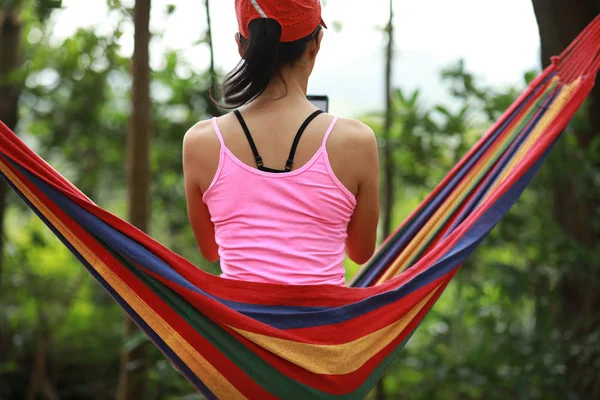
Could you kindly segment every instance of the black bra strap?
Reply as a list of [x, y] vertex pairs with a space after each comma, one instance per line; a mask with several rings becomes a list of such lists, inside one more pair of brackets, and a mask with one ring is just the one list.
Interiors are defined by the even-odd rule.
[[254, 156], [257, 165], [259, 169], [263, 167], [263, 162], [261, 157], [259, 154], [255, 144], [253, 140], [249, 130], [241, 114], [238, 110], [235, 110], [234, 113], [239, 121], [242, 128], [248, 141]]
[[300, 139], [306, 128], [314, 118], [324, 112], [321, 110], [317, 110], [308, 117], [301, 126], [296, 135], [293, 142], [289, 155], [288, 159], [285, 166], [285, 171], [290, 172], [293, 167], [294, 158], [297, 147]]
[[301, 137], [307, 127], [311, 121], [323, 112], [322, 110], [318, 110], [311, 114], [303, 123], [299, 129], [294, 139], [285, 167], [285, 171], [272, 169], [264, 166], [262, 159], [253, 140], [249, 130], [239, 110], [235, 110], [234, 112], [243, 130], [248, 141], [254, 156], [258, 169], [269, 172], [290, 172], [293, 167], [295, 153]]

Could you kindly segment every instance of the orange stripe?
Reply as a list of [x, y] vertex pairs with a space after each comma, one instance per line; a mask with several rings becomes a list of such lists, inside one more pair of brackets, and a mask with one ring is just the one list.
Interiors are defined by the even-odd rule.
[[0, 169], [18, 189], [50, 222], [102, 277], [132, 308], [136, 312], [197, 376], [201, 377], [204, 384], [219, 398], [244, 399], [244, 396], [176, 331], [165, 321], [127, 285], [94, 253], [58, 218], [40, 200], [13, 172], [4, 162], [0, 159]]
[[329, 345], [306, 343], [277, 338], [261, 334], [246, 331], [233, 327], [229, 327], [254, 343], [272, 353], [312, 373], [326, 375], [342, 375], [351, 373], [357, 370], [400, 335], [404, 329], [408, 326], [440, 288], [443, 284], [440, 284], [401, 318], [397, 321], [379, 330], [355, 340], [343, 344]]

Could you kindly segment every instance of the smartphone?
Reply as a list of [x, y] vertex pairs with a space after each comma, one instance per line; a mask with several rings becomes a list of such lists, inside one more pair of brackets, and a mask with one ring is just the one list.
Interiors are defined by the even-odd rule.
[[329, 99], [328, 96], [324, 95], [308, 95], [307, 97], [310, 102], [314, 105], [320, 109], [325, 112], [328, 112], [329, 103]]

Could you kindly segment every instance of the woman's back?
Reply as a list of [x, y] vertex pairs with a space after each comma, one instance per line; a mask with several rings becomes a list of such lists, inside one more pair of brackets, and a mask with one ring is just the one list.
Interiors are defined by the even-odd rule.
[[[203, 200], [207, 206], [215, 227], [215, 238], [219, 247], [219, 254], [224, 277], [241, 280], [301, 284], [344, 284], [343, 262], [347, 227], [357, 201], [354, 196], [333, 174], [325, 144], [338, 119], [323, 114], [315, 118], [329, 121], [329, 127], [318, 135], [315, 129], [303, 133], [298, 142], [298, 153], [302, 154], [302, 160], [310, 156], [305, 147], [314, 147], [313, 142], [320, 140], [320, 146], [306, 162], [298, 163], [293, 155], [295, 167], [289, 172], [278, 173], [258, 169], [246, 164], [239, 157], [245, 158], [247, 151], [239, 152], [237, 157], [227, 146], [217, 120], [213, 119], [213, 128], [220, 142], [220, 156], [217, 170], [208, 188], [204, 191]], [[273, 143], [273, 140], [266, 142], [263, 135], [257, 135], [256, 147], [261, 158], [265, 154], [264, 166], [285, 164], [288, 157], [276, 157], [275, 152], [280, 146], [273, 146], [272, 152], [262, 153], [265, 143]], [[240, 134], [236, 128], [239, 137], [229, 138], [229, 142], [238, 144]], [[313, 146], [303, 146], [301, 143], [308, 140]], [[267, 164], [266, 159], [272, 159], [272, 164]], [[283, 150], [279, 156], [289, 153]], [[286, 124], [286, 130], [292, 125]]]
[[236, 36], [242, 62], [225, 80], [221, 94], [226, 106], [237, 111], [212, 120], [200, 122], [188, 131], [184, 140], [184, 169], [188, 214], [201, 252], [210, 261], [220, 260], [224, 276], [235, 279], [294, 284], [344, 284], [342, 263], [345, 249], [352, 260], [363, 263], [373, 254], [378, 216], [378, 166], [376, 142], [372, 130], [357, 121], [336, 118], [324, 113], [318, 114], [306, 97], [307, 80], [312, 71], [322, 36], [319, 1], [309, 0], [313, 8], [291, 4], [282, 8], [276, 3], [235, 0], [240, 31]]
[[[365, 150], [372, 146], [373, 136], [365, 126], [352, 120], [340, 120], [328, 114], [317, 115], [306, 127], [298, 141], [291, 172], [264, 172], [257, 168], [254, 154], [238, 119], [232, 113], [219, 118], [199, 123], [188, 133], [186, 140], [193, 143], [203, 201], [209, 211], [224, 277], [243, 280], [297, 284], [325, 284], [342, 285], [344, 281], [344, 270], [342, 266], [349, 222], [355, 210], [359, 171], [364, 161]], [[241, 113], [265, 167], [283, 170], [299, 127], [314, 110], [310, 104], [301, 112], [276, 111], [273, 103], [268, 110], [249, 110]]]

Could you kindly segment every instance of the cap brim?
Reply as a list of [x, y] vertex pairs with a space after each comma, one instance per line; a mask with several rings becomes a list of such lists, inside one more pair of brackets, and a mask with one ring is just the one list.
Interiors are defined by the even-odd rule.
[[324, 28], [328, 29], [327, 25], [325, 23], [321, 17], [320, 26], [321, 24]]

